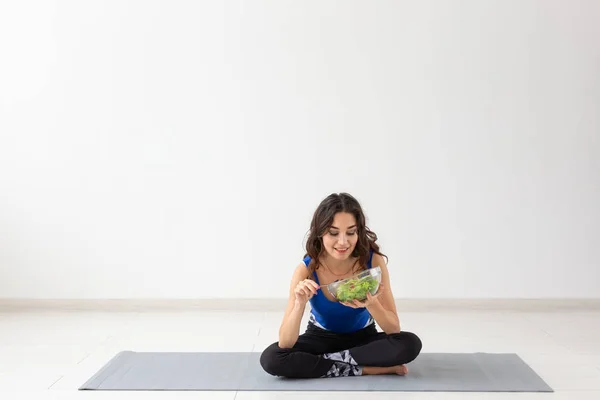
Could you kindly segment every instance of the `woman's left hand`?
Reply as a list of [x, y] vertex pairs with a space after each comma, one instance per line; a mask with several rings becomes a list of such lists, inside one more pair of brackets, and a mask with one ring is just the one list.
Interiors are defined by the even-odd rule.
[[378, 290], [375, 295], [371, 295], [371, 293], [367, 291], [367, 299], [361, 302], [357, 300], [353, 300], [352, 302], [341, 302], [341, 304], [345, 305], [352, 308], [367, 308], [375, 303], [379, 302], [378, 298], [383, 292], [383, 286], [384, 285], [380, 284]]

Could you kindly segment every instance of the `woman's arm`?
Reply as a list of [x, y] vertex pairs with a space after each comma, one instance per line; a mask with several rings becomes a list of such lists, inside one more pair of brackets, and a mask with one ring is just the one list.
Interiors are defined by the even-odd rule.
[[294, 346], [299, 336], [300, 325], [306, 306], [307, 301], [299, 300], [295, 293], [296, 288], [300, 282], [308, 277], [308, 271], [304, 263], [302, 263], [296, 267], [290, 283], [288, 303], [279, 330], [279, 348], [290, 348]]
[[372, 265], [374, 267], [380, 266], [382, 273], [381, 286], [383, 284], [382, 293], [368, 302], [367, 301], [366, 307], [376, 322], [386, 334], [397, 333], [401, 331], [400, 323], [390, 282], [389, 272], [387, 266], [383, 257], [378, 254], [373, 254]]

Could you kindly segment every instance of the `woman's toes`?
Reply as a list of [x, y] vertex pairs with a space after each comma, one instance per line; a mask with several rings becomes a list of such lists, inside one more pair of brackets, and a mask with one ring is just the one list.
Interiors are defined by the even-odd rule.
[[399, 375], [404, 375], [408, 373], [408, 369], [405, 365], [401, 365], [397, 367], [396, 373]]

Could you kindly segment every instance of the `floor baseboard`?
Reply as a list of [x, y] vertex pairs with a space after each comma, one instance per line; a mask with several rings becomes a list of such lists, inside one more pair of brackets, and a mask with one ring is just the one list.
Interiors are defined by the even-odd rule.
[[[0, 298], [0, 312], [55, 311], [81, 311], [126, 312], [174, 311], [227, 311], [282, 312], [285, 308], [287, 300], [279, 298], [269, 299], [20, 299]], [[562, 311], [570, 309], [596, 311], [600, 311], [600, 298], [586, 299], [553, 299], [544, 298], [540, 299], [396, 299], [396, 304], [399, 312], [433, 312], [446, 310], [465, 311], [487, 310], [492, 311], [534, 312], [545, 312]]]

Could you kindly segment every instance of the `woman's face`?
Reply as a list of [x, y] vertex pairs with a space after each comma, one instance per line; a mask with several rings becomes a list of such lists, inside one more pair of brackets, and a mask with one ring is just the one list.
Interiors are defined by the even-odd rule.
[[341, 212], [335, 215], [332, 225], [329, 228], [323, 235], [323, 245], [328, 254], [335, 259], [340, 260], [345, 260], [349, 258], [353, 251], [358, 241], [358, 237], [356, 221], [353, 215], [349, 213]]

